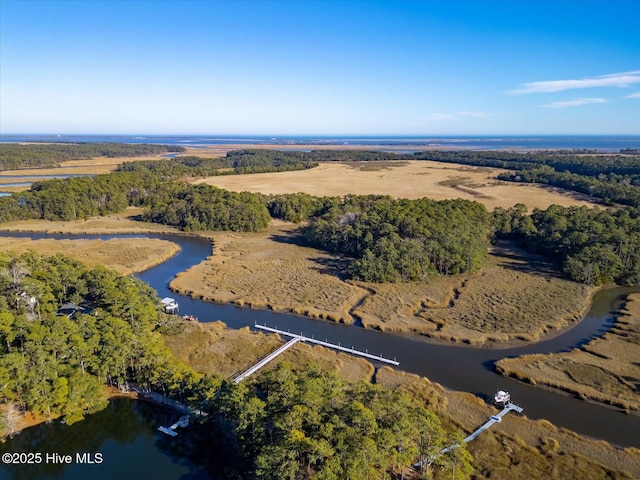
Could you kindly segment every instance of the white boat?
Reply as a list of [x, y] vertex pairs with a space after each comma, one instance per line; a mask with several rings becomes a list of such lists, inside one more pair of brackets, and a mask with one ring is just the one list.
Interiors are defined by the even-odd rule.
[[501, 404], [505, 405], [510, 402], [510, 393], [502, 390], [497, 390], [499, 391], [495, 394], [494, 399], [496, 404]]

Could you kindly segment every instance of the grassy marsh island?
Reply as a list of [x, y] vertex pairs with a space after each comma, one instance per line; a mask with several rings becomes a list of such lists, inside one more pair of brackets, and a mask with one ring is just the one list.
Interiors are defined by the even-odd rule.
[[583, 398], [608, 404], [631, 411], [635, 414], [640, 414], [640, 396], [638, 392], [640, 387], [640, 308], [640, 294], [631, 294], [611, 329], [601, 337], [593, 340], [579, 349], [570, 352], [545, 355], [528, 355], [511, 359], [503, 359], [497, 362], [496, 367], [501, 374], [511, 376], [531, 384], [547, 386], [569, 392]]

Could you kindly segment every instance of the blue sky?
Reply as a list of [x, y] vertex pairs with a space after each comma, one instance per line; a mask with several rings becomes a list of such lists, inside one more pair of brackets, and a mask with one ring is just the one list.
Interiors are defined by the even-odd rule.
[[640, 134], [640, 0], [434, 1], [322, 1], [318, 0], [124, 1], [0, 0], [0, 133], [250, 134], [263, 135], [413, 135]]

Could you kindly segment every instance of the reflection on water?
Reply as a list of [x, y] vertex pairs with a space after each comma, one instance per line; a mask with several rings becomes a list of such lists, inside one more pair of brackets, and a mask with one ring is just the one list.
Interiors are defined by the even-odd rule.
[[[53, 478], [61, 480], [137, 478], [142, 479], [173, 479], [186, 478], [195, 480], [209, 478], [204, 468], [193, 464], [179, 455], [180, 437], [169, 442], [163, 434], [155, 430], [158, 425], [175, 421], [175, 414], [155, 406], [127, 399], [114, 399], [106, 409], [88, 417], [83, 421], [70, 426], [55, 422], [29, 428], [0, 446], [0, 453], [15, 452], [41, 453], [42, 461], [38, 464], [0, 466], [0, 479], [15, 480], [27, 480]], [[72, 455], [72, 464], [57, 462], [46, 454]], [[76, 454], [85, 455], [85, 462], [91, 460], [96, 463], [79, 463]]]

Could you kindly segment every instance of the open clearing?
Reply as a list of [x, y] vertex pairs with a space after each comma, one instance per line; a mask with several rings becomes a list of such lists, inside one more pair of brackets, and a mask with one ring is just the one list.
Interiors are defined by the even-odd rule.
[[174, 255], [180, 250], [178, 244], [158, 239], [111, 239], [107, 240], [67, 239], [62, 240], [46, 239], [13, 238], [0, 236], [0, 251], [11, 251], [19, 254], [30, 250], [43, 255], [55, 255], [59, 253], [77, 260], [90, 267], [102, 265], [126, 275], [141, 271], [163, 262]]
[[386, 162], [384, 170], [370, 170], [375, 162], [367, 162], [368, 168], [363, 168], [362, 161], [351, 165], [336, 163], [324, 163], [317, 167], [308, 170], [272, 173], [210, 177], [195, 181], [195, 183], [207, 183], [228, 190], [257, 192], [265, 194], [278, 194], [302, 192], [317, 196], [341, 196], [349, 194], [373, 194], [388, 195], [399, 198], [421, 198], [426, 197], [438, 200], [460, 198], [481, 202], [490, 210], [496, 207], [507, 208], [521, 202], [531, 210], [536, 207], [543, 209], [552, 204], [567, 206], [572, 205], [583, 205], [594, 206], [586, 196], [558, 189], [534, 185], [499, 181], [494, 178], [504, 170], [427, 161], [399, 161], [396, 166], [390, 166], [393, 162]]
[[630, 294], [625, 308], [621, 312], [611, 330], [600, 338], [593, 340], [582, 348], [566, 353], [543, 355], [528, 355], [511, 359], [502, 359], [495, 365], [501, 373], [535, 384], [540, 384], [564, 390], [583, 397], [617, 406], [625, 409], [640, 410], [640, 294]]
[[[380, 284], [341, 281], [347, 263], [342, 257], [294, 244], [296, 225], [275, 221], [266, 233], [211, 233], [214, 243], [214, 254], [203, 262], [180, 274], [171, 282], [171, 288], [179, 293], [214, 301], [292, 313], [350, 323], [359, 318], [366, 327], [389, 331], [418, 333], [435, 339], [480, 345], [490, 342], [536, 341], [546, 334], [557, 331], [581, 318], [588, 305], [593, 289], [555, 277], [550, 263], [505, 244], [494, 249], [483, 269], [477, 273], [452, 277], [435, 277], [430, 283]], [[535, 270], [530, 267], [531, 261], [536, 264]]]

